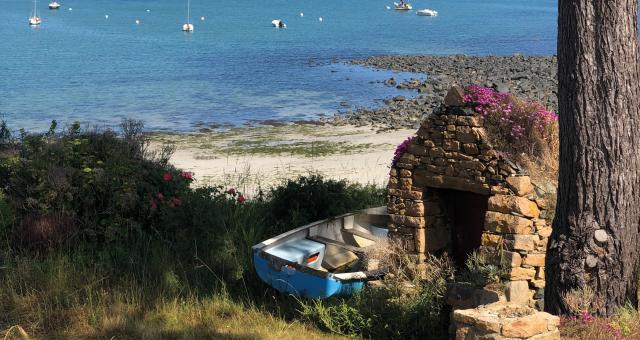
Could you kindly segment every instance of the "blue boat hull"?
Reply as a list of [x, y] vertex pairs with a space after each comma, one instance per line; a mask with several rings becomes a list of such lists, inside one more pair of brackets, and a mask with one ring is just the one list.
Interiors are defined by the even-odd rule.
[[291, 266], [283, 266], [278, 269], [274, 268], [267, 260], [256, 253], [254, 256], [254, 264], [256, 271], [261, 279], [266, 283], [280, 292], [308, 298], [318, 298], [322, 299], [334, 296], [347, 296], [363, 289], [365, 285], [365, 280], [353, 280], [345, 281], [337, 279], [330, 274], [323, 277], [300, 271]]

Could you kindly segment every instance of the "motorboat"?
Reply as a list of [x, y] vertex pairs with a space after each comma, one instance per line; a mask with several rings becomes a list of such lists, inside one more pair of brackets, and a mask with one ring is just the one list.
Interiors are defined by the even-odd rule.
[[412, 9], [412, 5], [409, 3], [394, 3], [395, 7], [395, 10], [410, 10]]
[[420, 16], [437, 16], [438, 14], [438, 12], [434, 10], [430, 9], [424, 9], [416, 11], [416, 14]]
[[286, 24], [281, 20], [279, 19], [275, 19], [271, 21], [273, 27], [284, 28], [286, 28]]
[[275, 289], [283, 293], [310, 298], [327, 298], [333, 296], [348, 296], [364, 288], [367, 282], [380, 279], [387, 272], [387, 268], [373, 268], [365, 266], [367, 250], [387, 242], [388, 227], [390, 218], [385, 207], [378, 207], [314, 222], [300, 227], [264, 241], [252, 247], [254, 266], [260, 279]]
[[58, 2], [54, 0], [55, 1], [50, 2], [48, 6], [50, 10], [56, 10], [60, 8], [61, 6]]

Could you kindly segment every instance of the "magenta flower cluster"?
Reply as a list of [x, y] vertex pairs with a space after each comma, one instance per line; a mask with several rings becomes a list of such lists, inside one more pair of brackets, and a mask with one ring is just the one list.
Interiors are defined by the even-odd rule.
[[534, 133], [541, 134], [544, 138], [549, 132], [549, 127], [557, 123], [557, 115], [553, 112], [546, 110], [540, 103], [534, 102], [522, 102], [512, 99], [511, 95], [507, 93], [501, 93], [489, 88], [477, 86], [468, 87], [464, 98], [465, 102], [472, 105], [475, 111], [481, 114], [491, 123], [495, 125], [503, 132], [512, 140], [516, 141], [529, 136]]
[[605, 334], [610, 334], [614, 340], [622, 340], [623, 338], [622, 332], [618, 329], [615, 328], [610, 324], [606, 322], [606, 319], [600, 319], [595, 317], [588, 312], [584, 311], [580, 315], [579, 317], [574, 316], [567, 319], [563, 319], [563, 322], [571, 321], [574, 322], [579, 322], [584, 325], [595, 325]]
[[394, 167], [405, 152], [407, 151], [408, 147], [411, 143], [413, 138], [412, 137], [408, 137], [408, 138], [398, 145], [394, 153], [394, 157], [392, 161], [392, 167]]

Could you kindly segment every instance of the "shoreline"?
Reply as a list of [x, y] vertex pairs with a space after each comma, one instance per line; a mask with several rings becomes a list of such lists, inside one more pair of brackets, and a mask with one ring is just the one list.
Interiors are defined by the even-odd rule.
[[455, 55], [447, 56], [376, 56], [351, 63], [401, 72], [414, 72], [426, 76], [425, 80], [411, 79], [399, 84], [393, 78], [380, 80], [370, 86], [393, 86], [407, 90], [409, 95], [418, 92], [416, 97], [398, 96], [384, 100], [385, 105], [377, 108], [360, 108], [312, 120], [284, 121], [269, 119], [251, 125], [236, 127], [222, 126], [200, 129], [196, 132], [179, 133], [157, 132], [149, 133], [154, 149], [165, 143], [176, 144], [176, 151], [169, 161], [176, 166], [195, 173], [197, 185], [223, 185], [237, 188], [250, 195], [297, 176], [319, 173], [328, 178], [363, 184], [386, 185], [389, 167], [396, 145], [415, 133], [423, 118], [441, 104], [448, 89], [455, 84], [465, 85], [478, 84], [513, 93], [518, 96], [542, 102], [555, 111], [557, 104], [555, 94], [557, 83], [555, 76], [555, 57], [529, 57], [517, 55], [502, 57], [488, 56], [484, 57]]

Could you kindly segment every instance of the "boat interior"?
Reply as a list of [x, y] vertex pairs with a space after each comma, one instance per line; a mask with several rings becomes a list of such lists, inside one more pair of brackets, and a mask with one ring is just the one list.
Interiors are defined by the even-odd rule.
[[366, 210], [361, 213], [344, 215], [328, 220], [316, 222], [294, 230], [262, 243], [264, 252], [272, 256], [306, 267], [319, 271], [331, 273], [342, 273], [364, 271], [364, 256], [368, 248], [387, 239], [387, 226], [389, 218], [384, 207]]

